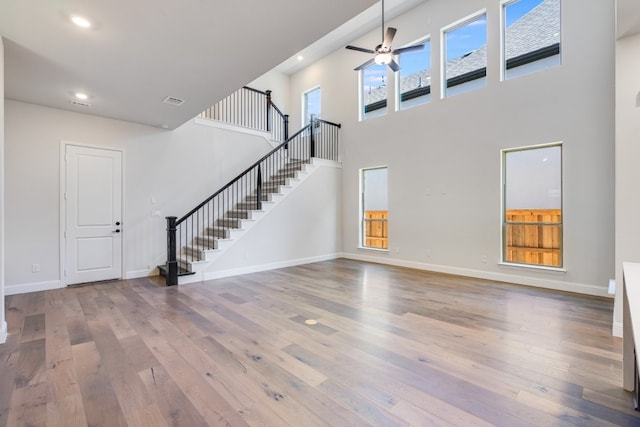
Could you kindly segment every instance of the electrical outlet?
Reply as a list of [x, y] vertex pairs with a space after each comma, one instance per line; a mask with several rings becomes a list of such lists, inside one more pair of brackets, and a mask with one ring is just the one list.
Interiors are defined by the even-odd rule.
[[32, 273], [35, 273], [40, 272], [40, 264], [32, 264]]
[[487, 262], [487, 257], [488, 256], [484, 255], [481, 258], [481, 263], [486, 264], [487, 264], [488, 260]]

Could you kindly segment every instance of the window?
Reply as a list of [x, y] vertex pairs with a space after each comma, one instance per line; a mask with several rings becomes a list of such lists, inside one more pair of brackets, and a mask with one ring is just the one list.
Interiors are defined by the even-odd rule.
[[310, 123], [310, 119], [312, 115], [317, 118], [319, 118], [321, 111], [321, 94], [320, 87], [316, 87], [308, 91], [303, 94], [303, 127]]
[[560, 64], [560, 0], [512, 0], [503, 4], [503, 30], [503, 78], [507, 79], [529, 73]]
[[361, 120], [386, 114], [387, 104], [387, 85], [386, 81], [387, 71], [387, 65], [372, 64], [360, 71], [361, 112], [360, 117]]
[[398, 62], [401, 68], [396, 74], [397, 78], [398, 96], [399, 98], [397, 103], [398, 109], [404, 109], [412, 106], [426, 103], [430, 101], [431, 85], [431, 63], [430, 65], [431, 46], [429, 38], [418, 42], [409, 44], [412, 45], [424, 43], [425, 49], [420, 51], [402, 53], [398, 58]]
[[562, 222], [562, 144], [539, 146], [503, 151], [503, 262], [508, 263], [523, 264], [552, 267], [562, 267]]
[[443, 30], [442, 39], [443, 46], [442, 51], [445, 55], [443, 62], [443, 97], [453, 95], [484, 86], [486, 85], [487, 45], [487, 31], [486, 12], [462, 20]]
[[367, 248], [388, 249], [388, 231], [387, 227], [388, 215], [387, 176], [387, 167], [376, 167], [378, 168], [361, 169], [361, 246]]

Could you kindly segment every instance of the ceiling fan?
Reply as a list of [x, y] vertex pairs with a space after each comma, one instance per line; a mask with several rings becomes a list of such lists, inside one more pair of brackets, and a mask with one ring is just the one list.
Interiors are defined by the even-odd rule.
[[418, 51], [424, 49], [424, 44], [415, 45], [397, 49], [392, 49], [391, 45], [397, 29], [392, 27], [388, 27], [385, 33], [384, 28], [385, 23], [384, 14], [384, 0], [381, 0], [382, 6], [382, 43], [377, 46], [373, 50], [349, 45], [345, 47], [348, 49], [376, 55], [372, 59], [355, 68], [354, 70], [358, 71], [367, 67], [375, 63], [380, 65], [384, 64], [389, 66], [394, 72], [400, 71], [400, 66], [394, 61], [394, 56], [406, 52]]

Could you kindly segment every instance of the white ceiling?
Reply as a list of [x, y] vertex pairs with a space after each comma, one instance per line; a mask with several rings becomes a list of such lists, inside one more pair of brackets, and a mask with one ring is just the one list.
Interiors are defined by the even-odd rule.
[[[234, 91], [296, 54], [301, 50], [376, 3], [378, 0], [179, 0], [131, 0], [127, 2], [114, 0], [1, 0], [0, 5], [0, 30], [5, 46], [5, 98], [161, 127], [175, 128]], [[71, 14], [80, 14], [94, 21], [94, 27], [83, 30], [69, 22]], [[70, 104], [76, 91], [88, 92], [90, 108]], [[181, 107], [161, 103], [168, 95], [186, 100]]]
[[[275, 67], [285, 73], [292, 73], [374, 29], [380, 25], [380, 3], [376, 0], [179, 0], [132, 0], [127, 2], [96, 0], [1, 0], [0, 5], [0, 30], [5, 46], [5, 98], [161, 127], [175, 128], [234, 91]], [[617, 34], [619, 38], [640, 33], [640, 0], [617, 0], [618, 13]], [[427, 0], [386, 0], [385, 4], [387, 21]], [[77, 27], [68, 20], [71, 14], [83, 15], [93, 20], [95, 25], [86, 31]], [[90, 108], [70, 104], [76, 91], [88, 92]], [[184, 99], [186, 103], [178, 107], [161, 102], [167, 95]], [[306, 57], [302, 63], [296, 60], [298, 53]]]
[[640, 0], [617, 0], [617, 34], [618, 38], [621, 38], [636, 34], [640, 34]]
[[[381, 5], [378, 3], [371, 7], [305, 48], [298, 53], [304, 57], [304, 62], [297, 61], [296, 57], [292, 57], [286, 60], [276, 68], [280, 71], [287, 74], [291, 74], [301, 69], [307, 65], [352, 42], [357, 38], [381, 26]], [[386, 22], [428, 0], [385, 0], [385, 20]]]

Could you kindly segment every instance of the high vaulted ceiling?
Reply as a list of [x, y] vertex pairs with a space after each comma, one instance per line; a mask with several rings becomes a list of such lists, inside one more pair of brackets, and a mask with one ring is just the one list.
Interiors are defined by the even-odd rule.
[[[292, 73], [380, 25], [380, 4], [378, 0], [179, 0], [132, 0], [128, 2], [95, 0], [0, 0], [0, 31], [5, 47], [5, 98], [161, 127], [175, 128], [234, 91], [275, 67], [286, 73]], [[617, 0], [618, 15], [617, 36], [622, 37], [640, 33], [640, 0]], [[386, 0], [386, 18], [390, 19], [426, 0]], [[84, 15], [95, 23], [90, 29], [81, 29], [70, 22], [71, 14]], [[87, 107], [73, 105], [74, 93], [79, 91], [88, 93]], [[185, 103], [178, 107], [161, 102], [168, 96], [184, 99]], [[306, 60], [300, 63], [294, 58], [301, 52]]]
[[621, 38], [637, 34], [640, 34], [640, 0], [617, 0], [617, 34], [618, 38]]
[[[144, 0], [118, 1], [86, 0], [1, 0], [0, 5], [0, 31], [5, 45], [5, 98], [161, 127], [175, 128], [224, 97], [273, 68], [347, 21], [375, 4], [377, 0]], [[70, 15], [79, 14], [93, 21], [92, 28], [83, 29], [71, 23]], [[71, 105], [77, 91], [88, 93], [90, 107]], [[180, 107], [161, 102], [168, 96], [186, 100]]]

